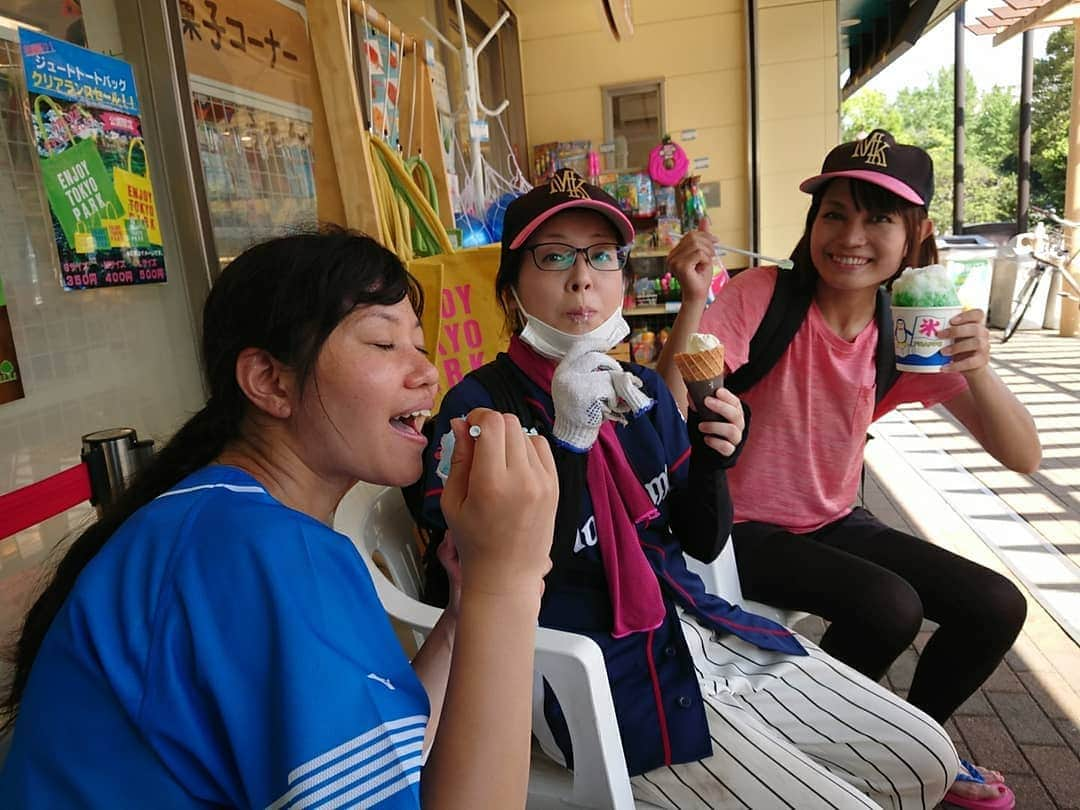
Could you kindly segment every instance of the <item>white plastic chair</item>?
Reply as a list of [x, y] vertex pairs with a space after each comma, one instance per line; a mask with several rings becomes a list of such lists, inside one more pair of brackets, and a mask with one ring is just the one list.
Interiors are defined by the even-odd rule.
[[[536, 639], [535, 666], [538, 675], [546, 679], [564, 707], [575, 758], [575, 770], [572, 774], [541, 755], [534, 757], [529, 786], [529, 810], [569, 806], [630, 810], [635, 809], [602, 654], [598, 646], [585, 636], [538, 627]], [[339, 505], [334, 522], [335, 528], [351, 539], [369, 568], [379, 596], [388, 615], [422, 635], [432, 628], [442, 612], [418, 601], [421, 579], [413, 521], [398, 490], [360, 484], [348, 493]]]
[[[543, 754], [534, 754], [529, 783], [529, 810], [574, 807], [628, 810], [653, 806], [634, 803], [602, 654], [595, 642], [581, 635], [538, 627], [536, 639], [535, 666], [537, 683], [545, 678], [562, 704], [574, 752], [575, 770], [571, 773]], [[381, 602], [389, 615], [415, 632], [418, 644], [439, 618], [441, 611], [418, 601], [422, 581], [414, 523], [398, 490], [359, 484], [344, 496], [335, 516], [334, 528], [351, 539], [371, 572]], [[715, 562], [706, 565], [688, 557], [688, 567], [700, 575], [710, 592], [787, 625], [803, 616], [742, 599], [731, 541]], [[534, 722], [536, 733], [546, 751], [555, 747], [544, 722]], [[541, 710], [538, 689], [534, 689], [534, 719]]]
[[729, 538], [718, 558], [708, 565], [686, 555], [687, 568], [701, 578], [708, 592], [721, 597], [730, 603], [742, 606], [745, 610], [770, 619], [790, 628], [810, 614], [796, 611], [788, 611], [758, 602], [745, 599], [742, 594], [733, 546], [733, 541]]

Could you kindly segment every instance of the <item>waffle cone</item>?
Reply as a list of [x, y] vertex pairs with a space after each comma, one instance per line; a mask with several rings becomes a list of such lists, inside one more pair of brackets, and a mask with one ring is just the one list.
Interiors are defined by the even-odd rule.
[[677, 353], [674, 358], [677, 367], [684, 381], [702, 381], [722, 377], [724, 370], [724, 359], [725, 353], [724, 346], [720, 345], [716, 348], [701, 352], [687, 353]]

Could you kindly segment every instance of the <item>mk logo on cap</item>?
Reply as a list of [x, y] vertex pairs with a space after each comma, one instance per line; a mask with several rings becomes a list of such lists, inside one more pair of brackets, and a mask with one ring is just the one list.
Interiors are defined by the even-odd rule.
[[550, 182], [550, 194], [564, 193], [571, 197], [577, 199], [590, 199], [589, 195], [584, 187], [586, 182], [571, 169], [565, 169], [553, 176]]
[[890, 146], [885, 139], [885, 133], [876, 130], [864, 139], [856, 141], [854, 145], [853, 158], [863, 158], [867, 164], [886, 168], [887, 164], [885, 152]]

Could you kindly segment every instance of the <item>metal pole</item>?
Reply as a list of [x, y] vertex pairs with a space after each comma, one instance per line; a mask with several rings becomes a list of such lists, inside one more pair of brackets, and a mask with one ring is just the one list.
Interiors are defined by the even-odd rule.
[[954, 70], [954, 129], [953, 214], [952, 233], [957, 234], [963, 233], [964, 219], [964, 162], [965, 140], [965, 80], [966, 76], [964, 46], [964, 5], [960, 4], [955, 11], [954, 41], [955, 45]]
[[745, 8], [747, 67], [746, 79], [747, 83], [748, 150], [749, 190], [748, 200], [749, 216], [749, 246], [752, 251], [758, 251], [760, 247], [760, 188], [759, 165], [759, 124], [758, 47], [756, 5], [755, 0], [747, 0]]
[[115, 501], [133, 477], [149, 460], [152, 454], [153, 440], [139, 440], [134, 428], [114, 428], [87, 434], [82, 437], [81, 459], [88, 466], [91, 486], [90, 502], [100, 510]]
[[1030, 205], [1031, 139], [1033, 79], [1033, 32], [1027, 29], [1022, 36], [1021, 89], [1019, 119], [1019, 151], [1017, 213], [1017, 233], [1028, 232], [1028, 212]]

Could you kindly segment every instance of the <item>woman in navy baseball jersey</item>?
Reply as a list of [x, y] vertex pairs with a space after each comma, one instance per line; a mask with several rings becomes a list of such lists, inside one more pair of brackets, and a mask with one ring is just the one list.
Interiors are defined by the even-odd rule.
[[[470, 375], [445, 395], [435, 425], [435, 437], [445, 435], [452, 419], [478, 406], [512, 412], [551, 441], [561, 484], [552, 551], [553, 570], [546, 580], [540, 624], [592, 637], [603, 651], [626, 759], [637, 799], [667, 808], [861, 807], [926, 808], [938, 803], [959, 764], [952, 743], [937, 723], [787, 629], [707, 593], [700, 578], [687, 570], [684, 551], [704, 561], [715, 559], [726, 541], [732, 518], [725, 471], [739, 453], [747, 421], [736, 397], [722, 390], [705, 402], [721, 420], [685, 423], [661, 379], [645, 367], [617, 363], [604, 354], [629, 333], [621, 311], [632, 226], [611, 197], [568, 170], [513, 202], [506, 214], [496, 288], [513, 335], [508, 353]], [[543, 716], [533, 719], [538, 738], [550, 756], [573, 768], [573, 753], [559, 697], [545, 687]], [[434, 441], [426, 453], [422, 517], [427, 526], [454, 534], [440, 507], [439, 452]], [[537, 527], [537, 542], [547, 544], [546, 527]]]
[[0, 779], [4, 808], [140, 808], [249, 807], [508, 808], [524, 804], [529, 758], [530, 691], [535, 627], [549, 547], [534, 534], [538, 526], [552, 529], [558, 482], [546, 442], [526, 436], [514, 418], [474, 410], [452, 426], [458, 439], [442, 505], [457, 542], [455, 556], [443, 555], [455, 582], [455, 598], [411, 663], [396, 640], [363, 562], [349, 539], [329, 528], [340, 498], [359, 480], [403, 486], [421, 474], [422, 423], [433, 405], [437, 374], [424, 352], [419, 288], [394, 255], [366, 236], [337, 231], [280, 238], [249, 248], [224, 270], [205, 301], [203, 355], [210, 396], [112, 508], [76, 539], [25, 621], [5, 710], [15, 734]]
[[[906, 267], [936, 264], [938, 255], [927, 208], [934, 188], [932, 158], [918, 146], [899, 143], [885, 130], [874, 130], [866, 138], [838, 145], [825, 158], [820, 173], [799, 186], [812, 197], [802, 238], [792, 254], [794, 269], [756, 268], [737, 274], [706, 310], [715, 239], [705, 232], [688, 233], [667, 259], [683, 286], [683, 304], [658, 367], [679, 400], [686, 389], [672, 361], [694, 331], [713, 333], [725, 346], [730, 385], [739, 387], [756, 416], [756, 432], [731, 480], [737, 520], [733, 535], [743, 590], [748, 598], [820, 615], [831, 622], [820, 646], [876, 681], [915, 638], [926, 617], [939, 625], [921, 653], [908, 695], [909, 701], [943, 724], [998, 665], [1025, 623], [1026, 599], [1008, 578], [925, 540], [890, 527], [856, 504], [866, 436], [870, 423], [903, 403], [942, 404], [988, 452], [1010, 469], [1029, 473], [1038, 467], [1041, 449], [1032, 417], [989, 365], [989, 336], [981, 310], [961, 311], [937, 334], [955, 341], [941, 351], [950, 361], [939, 374], [897, 373], [891, 358], [892, 324], [881, 319], [883, 290]], [[946, 800], [980, 807], [1011, 808], [1012, 796], [1000, 774], [965, 764], [965, 773]], [[755, 370], [771, 302], [784, 289], [803, 302], [800, 313], [786, 317], [793, 333], [770, 369]]]

